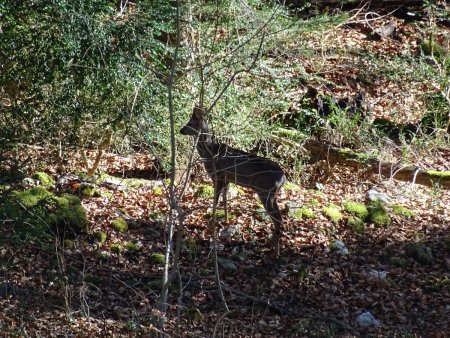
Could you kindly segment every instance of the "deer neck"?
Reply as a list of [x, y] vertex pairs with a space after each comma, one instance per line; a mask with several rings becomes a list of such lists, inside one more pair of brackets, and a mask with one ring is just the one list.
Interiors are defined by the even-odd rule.
[[202, 131], [200, 135], [198, 140], [197, 147], [198, 152], [202, 158], [209, 158], [215, 155], [212, 154], [213, 149], [214, 141], [211, 135], [207, 130], [204, 131]]

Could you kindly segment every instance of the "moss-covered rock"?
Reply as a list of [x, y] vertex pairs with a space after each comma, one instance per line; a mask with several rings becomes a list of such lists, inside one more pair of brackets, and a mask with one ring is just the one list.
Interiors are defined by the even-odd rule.
[[196, 191], [196, 195], [199, 197], [204, 198], [212, 198], [214, 195], [214, 187], [213, 187], [209, 185], [199, 185]]
[[391, 223], [391, 219], [386, 209], [380, 200], [376, 200], [372, 202], [371, 202], [368, 208], [370, 221], [375, 225], [378, 226], [389, 226]]
[[150, 259], [153, 263], [160, 264], [164, 264], [165, 258], [165, 256], [163, 254], [159, 253], [153, 253], [150, 255]]
[[47, 225], [52, 227], [58, 226], [62, 232], [67, 231], [79, 233], [78, 232], [86, 230], [88, 222], [87, 221], [86, 211], [82, 205], [80, 199], [76, 196], [65, 194], [59, 197], [54, 195], [43, 187], [36, 187], [32, 189], [20, 192], [14, 191], [8, 200], [4, 205], [0, 207], [0, 213], [11, 219], [23, 221], [22, 223], [31, 224], [44, 230], [47, 229]]
[[392, 208], [393, 213], [404, 217], [408, 219], [413, 217], [414, 216], [414, 212], [403, 206], [399, 205], [393, 205]]
[[112, 252], [119, 254], [120, 253], [123, 251], [123, 246], [117, 243], [113, 243], [110, 248]]
[[322, 210], [323, 214], [327, 216], [333, 223], [337, 223], [340, 222], [343, 218], [344, 217], [342, 213], [341, 212], [339, 207], [333, 204], [331, 204], [327, 207], [324, 207]]
[[30, 176], [34, 179], [39, 181], [42, 186], [47, 187], [53, 187], [55, 184], [55, 180], [49, 175], [43, 172], [37, 172]]
[[119, 232], [124, 233], [128, 231], [128, 225], [126, 221], [121, 217], [118, 218], [112, 221], [111, 222], [110, 224], [113, 229]]
[[88, 223], [87, 218], [86, 211], [82, 205], [80, 199], [76, 196], [65, 194], [60, 197], [53, 197], [53, 200], [56, 201], [56, 210], [50, 214], [50, 219], [54, 220], [54, 224], [60, 227], [63, 226], [67, 229], [71, 231], [78, 233], [86, 230]]
[[418, 262], [423, 265], [430, 265], [433, 261], [433, 255], [431, 249], [431, 248], [424, 244], [420, 243], [409, 243], [405, 245], [404, 249], [407, 256], [412, 258]]
[[354, 231], [361, 234], [362, 233], [364, 233], [365, 229], [365, 225], [364, 221], [360, 218], [355, 216], [350, 216], [347, 220], [347, 226]]
[[107, 234], [105, 232], [101, 231], [96, 231], [95, 233], [94, 231], [94, 236], [98, 242], [102, 243], [106, 242], [107, 236]]
[[142, 245], [142, 243], [133, 241], [128, 241], [125, 246], [126, 250], [131, 251], [136, 251], [140, 249]]
[[389, 264], [390, 264], [397, 267], [405, 267], [407, 265], [407, 261], [403, 258], [398, 256], [393, 256], [389, 257]]
[[358, 218], [362, 220], [366, 220], [369, 215], [369, 212], [366, 206], [362, 203], [348, 201], [343, 203], [344, 210], [350, 213]]

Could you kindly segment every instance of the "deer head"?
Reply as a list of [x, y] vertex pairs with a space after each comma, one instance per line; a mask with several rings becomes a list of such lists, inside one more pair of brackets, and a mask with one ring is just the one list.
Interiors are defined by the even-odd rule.
[[208, 133], [208, 129], [207, 125], [204, 121], [204, 116], [205, 112], [204, 108], [197, 106], [195, 106], [190, 120], [189, 121], [180, 131], [181, 134], [185, 135], [196, 136], [203, 133]]

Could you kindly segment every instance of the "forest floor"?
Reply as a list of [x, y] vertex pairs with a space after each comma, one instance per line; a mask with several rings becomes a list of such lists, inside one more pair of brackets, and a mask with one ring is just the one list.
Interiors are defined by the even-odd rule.
[[[231, 312], [225, 313], [214, 274], [214, 258], [207, 214], [212, 205], [211, 198], [199, 196], [200, 185], [211, 183], [200, 170], [180, 203], [186, 214], [180, 263], [181, 278], [169, 292], [169, 308], [165, 330], [167, 336], [194, 337], [342, 337], [365, 336], [413, 337], [446, 337], [450, 329], [450, 192], [436, 185], [429, 187], [398, 181], [370, 173], [363, 167], [332, 166], [325, 161], [304, 165], [300, 185], [287, 185], [280, 193], [278, 204], [310, 209], [313, 215], [299, 219], [285, 215], [280, 258], [274, 259], [267, 243], [272, 233], [272, 224], [259, 210], [260, 206], [254, 194], [247, 188], [230, 195], [228, 209], [233, 216], [229, 222], [218, 220], [219, 268], [224, 297]], [[81, 197], [89, 219], [88, 232], [73, 239], [69, 248], [60, 241], [21, 240], [17, 242], [4, 240], [15, 236], [13, 223], [4, 221], [0, 230], [0, 336], [24, 337], [147, 336], [154, 332], [155, 305], [159, 298], [163, 267], [158, 254], [164, 254], [166, 242], [167, 191], [161, 178], [152, 181], [137, 179], [123, 188], [95, 185], [99, 196]], [[431, 83], [424, 87], [411, 79], [399, 87], [385, 77], [364, 80], [369, 89], [368, 100], [377, 103], [372, 110], [374, 117], [385, 117], [387, 111], [399, 111], [398, 122], [409, 121], [425, 104], [415, 95], [433, 89], [436, 84]], [[400, 41], [396, 39], [367, 40], [364, 22], [341, 26], [327, 33], [327, 44], [350, 48], [363, 44], [374, 53], [398, 54], [419, 33], [398, 19]], [[379, 227], [367, 221], [364, 228], [357, 231], [347, 223], [351, 214], [343, 210], [343, 202], [352, 201], [367, 203], [368, 191], [379, 193], [387, 201], [391, 224]], [[357, 62], [353, 59], [323, 58], [324, 76], [338, 84], [335, 95], [349, 97], [358, 91], [364, 65]], [[153, 160], [151, 156], [139, 155], [129, 159], [108, 153], [102, 160], [100, 170], [119, 177], [126, 171], [138, 172], [150, 167]], [[411, 152], [411, 160], [415, 165], [434, 170], [450, 170], [448, 149], [437, 146], [431, 151]], [[24, 147], [21, 155], [30, 157], [25, 175], [42, 170], [57, 178], [57, 169], [46, 148]], [[379, 322], [379, 326], [360, 327], [356, 318], [368, 310]], [[120, 216], [128, 222], [128, 232], [118, 232], [111, 227], [111, 222]], [[73, 153], [66, 170], [73, 172], [83, 169], [79, 155]], [[331, 205], [339, 207], [344, 218], [333, 221], [323, 210]], [[330, 244], [335, 240], [342, 240], [349, 252], [332, 251]], [[416, 255], [407, 252], [409, 243], [420, 243], [420, 253]], [[393, 213], [393, 205], [401, 205], [412, 213], [406, 215]], [[106, 241], [97, 241], [95, 232], [105, 232]], [[378, 21], [372, 25], [384, 26], [391, 18], [386, 16], [386, 22]], [[352, 63], [343, 66], [343, 59]], [[359, 69], [352, 77], [352, 69]], [[312, 38], [309, 43], [320, 43]]]
[[[229, 197], [229, 209], [234, 218], [228, 223], [218, 221], [218, 230], [238, 229], [236, 236], [221, 235], [218, 239], [221, 277], [224, 295], [230, 311], [225, 317], [214, 276], [214, 261], [206, 214], [212, 204], [210, 199], [197, 196], [201, 181], [193, 182], [181, 204], [187, 215], [184, 226], [185, 243], [180, 262], [183, 292], [170, 290], [170, 307], [166, 327], [170, 337], [180, 331], [183, 337], [232, 336], [278, 337], [317, 336], [357, 336], [367, 334], [386, 336], [445, 336], [450, 328], [450, 231], [450, 191], [368, 176], [364, 170], [342, 167], [330, 167], [324, 161], [304, 168], [312, 179], [301, 186], [289, 185], [281, 191], [279, 201], [282, 207], [287, 203], [308, 207], [315, 215], [306, 219], [286, 219], [280, 259], [274, 259], [266, 243], [272, 232], [272, 224], [255, 212], [260, 206], [254, 194], [247, 189]], [[168, 208], [165, 188], [157, 181], [135, 180], [140, 183], [123, 191], [99, 186], [99, 197], [84, 197], [82, 202], [88, 212], [89, 224], [88, 234], [76, 237], [72, 248], [37, 241], [3, 244], [1, 250], [1, 331], [19, 336], [110, 336], [145, 335], [152, 331], [152, 318], [159, 293], [162, 265], [153, 254], [164, 253], [165, 241], [164, 215]], [[391, 225], [378, 227], [368, 223], [363, 231], [356, 231], [347, 224], [348, 213], [344, 212], [344, 219], [333, 223], [322, 210], [331, 204], [341, 206], [344, 201], [366, 201], [368, 190], [375, 190], [390, 200], [390, 205], [402, 205], [412, 212], [410, 216], [392, 215]], [[405, 245], [416, 242], [427, 246], [432, 252], [431, 260], [421, 264], [405, 252]], [[357, 316], [368, 310], [382, 325], [377, 328], [360, 328], [356, 323]], [[129, 225], [128, 232], [121, 233], [111, 229], [111, 221], [119, 217], [125, 218]], [[330, 249], [330, 242], [340, 239], [348, 249], [348, 254], [338, 254]], [[111, 155], [103, 164], [118, 168], [123, 165], [123, 158]], [[92, 236], [97, 231], [105, 232], [108, 238], [102, 244]], [[2, 228], [2, 237], [7, 238], [14, 231], [5, 224]], [[137, 162], [148, 163], [148, 156], [137, 156]], [[307, 189], [319, 183], [322, 189]], [[50, 174], [54, 167], [44, 166]], [[41, 169], [44, 160], [38, 162]]]

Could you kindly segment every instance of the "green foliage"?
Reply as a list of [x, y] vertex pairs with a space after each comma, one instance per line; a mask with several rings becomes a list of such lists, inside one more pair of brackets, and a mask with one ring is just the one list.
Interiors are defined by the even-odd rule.
[[128, 231], [128, 225], [126, 221], [121, 217], [118, 218], [112, 221], [111, 222], [110, 224], [113, 229], [119, 232], [124, 233]]
[[376, 200], [376, 201], [371, 202], [368, 208], [368, 209], [370, 216], [370, 220], [374, 225], [379, 226], [386, 226], [390, 225], [391, 221], [391, 219], [386, 209], [380, 200]]
[[362, 203], [360, 203], [348, 201], [343, 203], [344, 210], [348, 212], [362, 220], [365, 220], [369, 215], [369, 211], [368, 211], [366, 206]]
[[130, 241], [126, 243], [125, 248], [129, 251], [135, 251], [139, 250], [139, 246], [136, 242]]
[[128, 3], [123, 12], [118, 4], [111, 1], [91, 0], [63, 0], [59, 1], [37, 0], [30, 3], [11, 1], [3, 2], [0, 6], [2, 22], [2, 38], [0, 42], [0, 57], [2, 64], [0, 75], [0, 87], [5, 88], [3, 99], [11, 103], [3, 107], [0, 122], [6, 121], [16, 126], [15, 134], [24, 142], [58, 139], [64, 144], [74, 144], [80, 137], [81, 131], [83, 139], [96, 140], [101, 138], [105, 129], [110, 128], [115, 131], [124, 130], [130, 116], [139, 116], [144, 113], [153, 121], [162, 119], [161, 112], [155, 109], [164, 97], [164, 85], [156, 74], [167, 69], [166, 57], [170, 50], [166, 42], [173, 29], [173, 3], [162, 1]]

